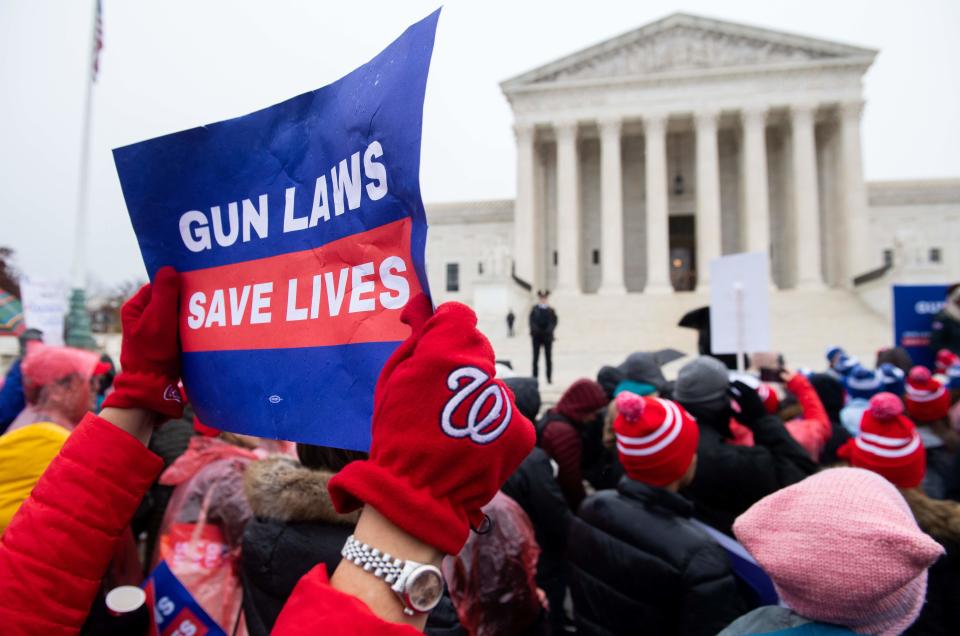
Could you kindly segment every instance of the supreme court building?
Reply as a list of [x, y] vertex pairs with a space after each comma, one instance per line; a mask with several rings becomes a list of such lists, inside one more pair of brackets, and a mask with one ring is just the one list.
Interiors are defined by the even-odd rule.
[[515, 200], [426, 205], [432, 233], [428, 242], [428, 268], [437, 300], [456, 299], [491, 308], [512, 305], [518, 286], [576, 295], [669, 294], [706, 289], [709, 261], [719, 255], [748, 251], [769, 252], [772, 284], [776, 290], [854, 290], [854, 280], [885, 266], [890, 270], [920, 260], [930, 276], [960, 276], [960, 180], [866, 184], [863, 177], [860, 120], [864, 108], [863, 77], [874, 61], [877, 50], [678, 13], [504, 81], [501, 87], [515, 114], [517, 193]]

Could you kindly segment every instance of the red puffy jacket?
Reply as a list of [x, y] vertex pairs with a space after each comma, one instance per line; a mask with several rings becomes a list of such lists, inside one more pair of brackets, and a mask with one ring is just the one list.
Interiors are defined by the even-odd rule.
[[[63, 446], [0, 539], [0, 624], [4, 636], [76, 636], [84, 623], [116, 545], [143, 496], [163, 468], [162, 460], [125, 432], [93, 414], [88, 414]], [[421, 633], [410, 626], [385, 622], [371, 612], [359, 599], [330, 588], [324, 567], [318, 565], [299, 582], [278, 620], [273, 633], [282, 636], [368, 634], [409, 636]]]

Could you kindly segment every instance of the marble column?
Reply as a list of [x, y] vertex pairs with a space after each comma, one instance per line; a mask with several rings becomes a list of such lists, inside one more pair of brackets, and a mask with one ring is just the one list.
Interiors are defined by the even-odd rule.
[[666, 116], [661, 114], [644, 116], [643, 120], [645, 143], [646, 232], [646, 242], [647, 256], [645, 293], [668, 293], [673, 291], [669, 276], [669, 235], [668, 216], [667, 163], [665, 138], [666, 130]]
[[563, 121], [555, 124], [555, 129], [557, 144], [557, 248], [558, 254], [557, 291], [571, 293], [581, 292], [580, 257], [580, 204], [577, 138], [577, 121]]
[[770, 240], [769, 197], [765, 130], [766, 126], [766, 108], [748, 107], [741, 112], [743, 131], [743, 195], [744, 211], [743, 217], [745, 230], [743, 244], [745, 251], [766, 253], [769, 259]]
[[624, 281], [623, 198], [621, 154], [621, 137], [622, 121], [618, 118], [599, 120], [601, 144], [601, 283], [598, 292], [602, 294], [622, 294], [626, 292]]
[[695, 227], [697, 260], [697, 287], [702, 288], [709, 283], [709, 262], [721, 255], [721, 216], [719, 173], [719, 161], [717, 135], [717, 125], [718, 111], [701, 111], [695, 113], [696, 143], [696, 223]]
[[537, 289], [541, 283], [538, 276], [537, 260], [538, 256], [536, 234], [535, 141], [535, 127], [530, 124], [518, 124], [514, 126], [517, 148], [517, 185], [514, 217], [513, 258], [515, 266], [515, 275]]
[[821, 246], [817, 167], [814, 127], [815, 106], [810, 104], [791, 105], [790, 112], [792, 132], [793, 194], [795, 229], [796, 261], [795, 265], [796, 287], [803, 289], [818, 289], [824, 287], [821, 264]]
[[863, 105], [862, 101], [840, 104], [840, 131], [841, 135], [840, 160], [842, 203], [842, 231], [846, 241], [842, 250], [845, 254], [841, 271], [844, 286], [852, 286], [852, 279], [869, 271], [879, 265], [879, 254], [869, 252], [869, 227], [867, 217], [867, 195], [862, 168], [862, 154], [860, 136], [860, 121]]

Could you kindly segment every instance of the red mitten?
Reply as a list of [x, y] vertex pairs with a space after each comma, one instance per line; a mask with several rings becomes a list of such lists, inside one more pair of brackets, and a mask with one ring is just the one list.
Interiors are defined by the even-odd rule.
[[180, 282], [179, 274], [171, 267], [164, 267], [157, 271], [152, 284], [145, 285], [122, 306], [121, 317], [123, 335], [120, 356], [121, 371], [114, 380], [114, 390], [105, 399], [103, 407], [148, 409], [172, 418], [182, 418], [184, 399], [178, 387], [180, 376], [180, 353], [178, 337], [178, 309]]
[[413, 299], [401, 319], [412, 327], [412, 334], [387, 362], [375, 390], [370, 459], [351, 463], [330, 480], [329, 488], [336, 510], [347, 513], [367, 503], [410, 534], [448, 554], [458, 554], [466, 540], [471, 526], [478, 527], [483, 518], [481, 507], [488, 503], [533, 447], [536, 438], [532, 424], [517, 411], [513, 395], [502, 381], [495, 379], [494, 352], [486, 338], [477, 329], [475, 312], [460, 303], [444, 303], [429, 319], [429, 303], [424, 297]]

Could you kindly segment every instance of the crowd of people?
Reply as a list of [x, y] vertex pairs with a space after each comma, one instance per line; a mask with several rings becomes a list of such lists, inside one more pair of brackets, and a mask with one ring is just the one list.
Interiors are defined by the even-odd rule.
[[[960, 285], [935, 323], [936, 367], [915, 366], [904, 349], [882, 349], [868, 367], [836, 345], [827, 349], [822, 370], [789, 370], [776, 355], [753, 355], [752, 372], [738, 373], [708, 354], [693, 358], [668, 380], [656, 353], [636, 352], [568, 385], [557, 402], [544, 409], [536, 377], [499, 377], [492, 349], [467, 306], [449, 302], [434, 309], [425, 295], [412, 299], [401, 316], [412, 332], [386, 363], [376, 386], [369, 453], [262, 439], [213, 429], [196, 420], [181, 388], [177, 323], [180, 276], [167, 267], [124, 306], [120, 369], [94, 353], [45, 345], [38, 332], [28, 332], [0, 392], [0, 619], [3, 634], [146, 634], [153, 617], [151, 602], [124, 608], [109, 600], [111, 589], [142, 584], [160, 564], [169, 569], [223, 634], [648, 634], [894, 635], [960, 634]], [[535, 348], [544, 348], [550, 379], [552, 328], [557, 324], [541, 298], [544, 331], [534, 334]], [[196, 635], [184, 623], [167, 627], [163, 634]], [[475, 399], [450, 399], [472, 381]], [[134, 632], [129, 619], [139, 611], [146, 618]]]

